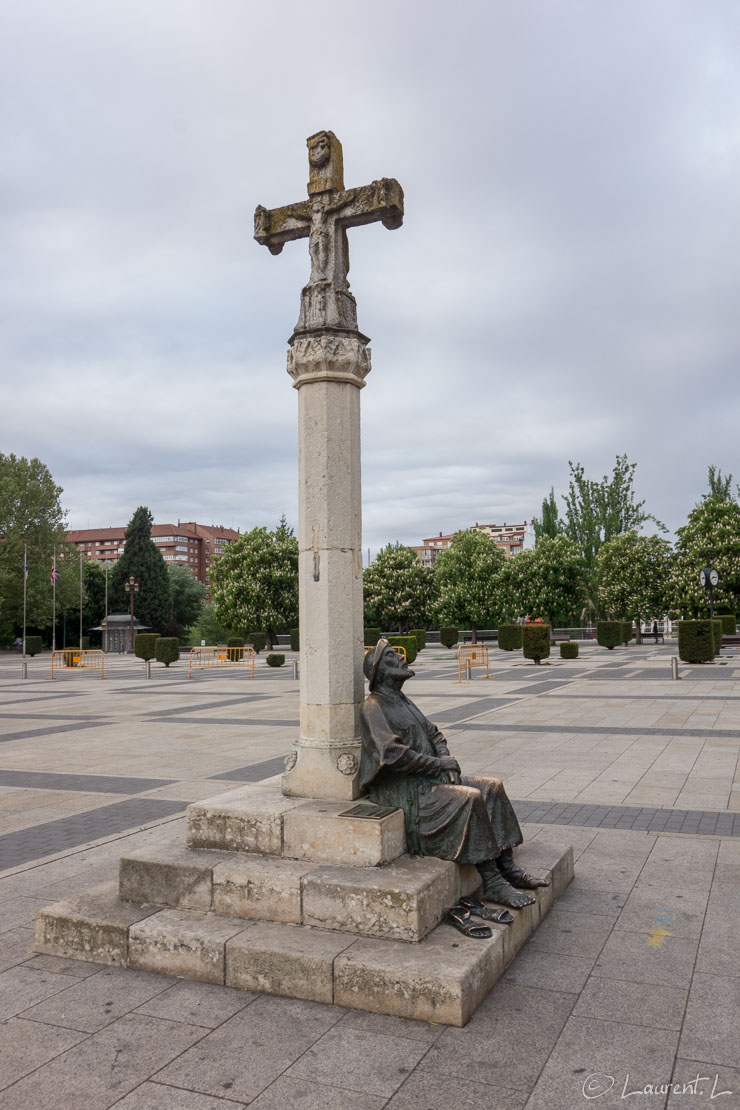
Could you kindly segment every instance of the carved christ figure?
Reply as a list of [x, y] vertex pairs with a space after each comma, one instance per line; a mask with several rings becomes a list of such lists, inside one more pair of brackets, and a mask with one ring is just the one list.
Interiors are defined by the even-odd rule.
[[279, 254], [285, 243], [294, 239], [308, 237], [311, 270], [308, 286], [330, 285], [340, 294], [348, 291], [349, 254], [347, 228], [378, 221], [391, 229], [401, 226], [403, 218], [403, 191], [395, 179], [383, 179], [358, 188], [344, 190], [342, 149], [338, 139], [331, 131], [320, 131], [307, 140], [309, 164], [308, 200], [271, 210], [258, 206], [255, 212], [254, 238], [275, 254]]

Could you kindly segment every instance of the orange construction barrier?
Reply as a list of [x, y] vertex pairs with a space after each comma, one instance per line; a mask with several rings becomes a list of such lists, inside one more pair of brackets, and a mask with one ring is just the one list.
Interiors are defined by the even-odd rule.
[[193, 647], [189, 654], [189, 670], [188, 677], [192, 679], [192, 671], [194, 667], [251, 667], [251, 674], [254, 678], [255, 658], [255, 650], [251, 647], [204, 647]]
[[100, 678], [104, 680], [104, 654], [102, 650], [96, 649], [62, 649], [51, 652], [51, 678], [54, 679], [54, 670], [70, 668], [100, 670]]
[[458, 647], [458, 678], [457, 683], [463, 683], [462, 674], [464, 668], [468, 674], [469, 678], [472, 678], [472, 667], [485, 666], [485, 674], [482, 678], [496, 678], [489, 674], [488, 646], [481, 644], [463, 644]]

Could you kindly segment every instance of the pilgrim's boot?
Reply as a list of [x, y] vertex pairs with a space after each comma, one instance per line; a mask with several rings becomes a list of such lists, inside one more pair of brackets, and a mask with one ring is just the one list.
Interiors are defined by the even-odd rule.
[[539, 887], [545, 887], [549, 885], [549, 881], [545, 879], [534, 877], [516, 865], [513, 858], [513, 849], [509, 848], [500, 853], [495, 861], [503, 877], [514, 887], [520, 889], [535, 889]]

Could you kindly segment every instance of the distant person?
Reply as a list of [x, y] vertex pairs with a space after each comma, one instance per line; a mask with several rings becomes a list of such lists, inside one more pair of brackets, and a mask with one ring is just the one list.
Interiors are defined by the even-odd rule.
[[658, 625], [657, 620], [654, 620], [652, 626], [652, 631], [654, 638], [655, 645], [658, 641]]

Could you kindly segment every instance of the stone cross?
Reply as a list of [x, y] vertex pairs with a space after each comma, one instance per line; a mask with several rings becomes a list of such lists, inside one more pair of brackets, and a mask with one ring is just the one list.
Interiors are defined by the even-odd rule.
[[365, 186], [344, 190], [342, 146], [331, 131], [322, 131], [308, 138], [309, 172], [308, 200], [270, 210], [256, 207], [254, 238], [277, 255], [288, 241], [307, 237], [312, 273], [301, 294], [300, 317], [289, 342], [288, 371], [299, 394], [299, 615], [301, 662], [300, 687], [300, 734], [287, 760], [281, 789], [289, 796], [346, 799], [356, 798], [360, 751], [359, 708], [365, 694], [362, 667], [364, 636], [363, 618], [359, 392], [370, 369], [369, 339], [358, 331], [355, 299], [349, 289], [347, 228], [379, 221], [392, 230], [403, 224], [403, 191], [395, 179], [382, 179]]
[[285, 242], [308, 237], [311, 268], [309, 282], [302, 292], [300, 317], [296, 328], [297, 332], [320, 327], [334, 327], [357, 330], [356, 304], [347, 279], [349, 264], [347, 228], [380, 221], [389, 229], [400, 228], [403, 218], [403, 191], [395, 179], [382, 179], [365, 186], [344, 190], [342, 146], [331, 131], [322, 131], [308, 138], [309, 169], [308, 200], [269, 210], [261, 206], [256, 208], [254, 238], [275, 254], [281, 253]]

